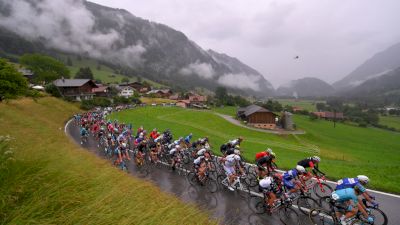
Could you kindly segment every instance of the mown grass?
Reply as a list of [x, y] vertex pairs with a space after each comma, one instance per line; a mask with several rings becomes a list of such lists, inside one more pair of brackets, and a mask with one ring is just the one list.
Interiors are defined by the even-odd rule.
[[111, 166], [109, 162], [99, 158], [79, 147], [66, 137], [64, 133], [64, 122], [71, 115], [80, 110], [73, 105], [53, 98], [42, 98], [36, 102], [26, 99], [0, 104], [0, 135], [9, 135], [14, 139], [9, 144], [13, 148], [15, 161], [5, 169], [1, 169], [0, 178], [0, 224], [118, 224], [216, 224], [206, 215], [193, 206], [183, 203], [175, 197], [164, 193], [150, 183], [128, 175]]
[[398, 130], [400, 130], [400, 116], [380, 116], [379, 121], [380, 124], [385, 125], [389, 127], [392, 127]]
[[234, 125], [226, 121], [212, 112], [206, 111], [187, 110], [173, 107], [144, 107], [113, 114], [113, 118], [133, 123], [135, 127], [142, 125], [149, 130], [155, 128], [162, 129], [171, 128], [176, 138], [186, 135], [192, 131], [194, 138], [209, 136], [215, 153], [219, 153], [219, 146], [228, 140], [241, 136], [245, 138], [241, 146], [244, 156], [252, 162], [255, 153], [270, 146], [278, 155], [278, 164], [281, 168], [288, 169], [293, 168], [299, 160], [314, 154], [311, 150], [318, 149], [323, 161], [319, 167], [326, 172], [331, 179], [335, 180], [345, 177], [350, 177], [362, 174], [368, 175], [371, 179], [371, 187], [390, 192], [400, 193], [398, 182], [400, 176], [398, 172], [400, 157], [400, 134], [372, 128], [361, 128], [338, 123], [335, 129], [332, 123], [325, 121], [311, 121], [305, 116], [297, 116], [293, 118], [300, 128], [306, 131], [306, 135], [277, 135], [251, 130]]
[[223, 114], [229, 115], [235, 117], [236, 117], [236, 114], [238, 107], [230, 106], [224, 106], [222, 107], [213, 107], [212, 110], [218, 113]]

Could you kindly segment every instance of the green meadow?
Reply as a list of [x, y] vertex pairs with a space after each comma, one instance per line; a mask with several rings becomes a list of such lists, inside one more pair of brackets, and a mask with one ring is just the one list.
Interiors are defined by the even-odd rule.
[[4, 149], [4, 143], [0, 143], [0, 224], [94, 224], [98, 225], [119, 224], [168, 224], [172, 225], [181, 224], [218, 224], [210, 219], [208, 215], [192, 205], [184, 203], [174, 196], [163, 192], [152, 183], [133, 177], [110, 165], [109, 161], [100, 158], [77, 145], [64, 134], [64, 123], [74, 114], [80, 111], [75, 105], [55, 98], [41, 98], [36, 101], [29, 99], [23, 99], [0, 104], [0, 136], [9, 135], [11, 139], [8, 143], [9, 148]]
[[[208, 136], [215, 153], [219, 154], [219, 146], [229, 140], [240, 136], [244, 136], [244, 141], [241, 145], [242, 153], [248, 161], [253, 161], [255, 153], [270, 147], [276, 152], [278, 157], [277, 162], [282, 169], [292, 169], [298, 161], [306, 157], [316, 154], [322, 156], [322, 161], [320, 167], [331, 179], [335, 180], [345, 177], [351, 177], [361, 174], [369, 175], [371, 182], [371, 188], [398, 193], [400, 193], [398, 182], [400, 178], [398, 174], [400, 158], [400, 133], [396, 133], [373, 128], [362, 128], [338, 123], [333, 128], [333, 123], [321, 120], [310, 121], [307, 116], [294, 115], [294, 120], [299, 128], [307, 132], [303, 135], [278, 135], [251, 130], [231, 124], [211, 111], [200, 111], [170, 107], [143, 107], [112, 114], [111, 118], [131, 123], [136, 127], [143, 125], [147, 131], [157, 127], [161, 132], [168, 127], [172, 130], [175, 138], [193, 133], [195, 138]], [[234, 106], [221, 109], [213, 109], [218, 112], [230, 115], [234, 114]]]

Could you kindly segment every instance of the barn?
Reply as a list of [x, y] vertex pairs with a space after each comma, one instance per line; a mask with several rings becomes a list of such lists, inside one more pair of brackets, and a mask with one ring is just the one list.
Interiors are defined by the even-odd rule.
[[278, 118], [278, 116], [274, 113], [264, 108], [257, 105], [250, 105], [250, 106], [239, 108], [237, 112], [237, 116], [244, 121], [247, 121], [247, 124], [258, 128], [269, 129], [275, 129], [276, 127], [276, 118]]

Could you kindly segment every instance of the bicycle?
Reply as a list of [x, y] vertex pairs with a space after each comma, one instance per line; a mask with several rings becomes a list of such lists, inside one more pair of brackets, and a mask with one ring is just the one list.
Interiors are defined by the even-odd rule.
[[[246, 178], [243, 176], [236, 176], [236, 177], [231, 186], [232, 187], [242, 196], [240, 197], [246, 198], [250, 194], [250, 190], [244, 180]], [[227, 188], [229, 187], [229, 180], [228, 176], [224, 175], [218, 175], [217, 179], [217, 183]]]
[[218, 189], [218, 185], [216, 180], [210, 176], [209, 172], [208, 171], [208, 167], [207, 165], [204, 174], [205, 172], [205, 174], [203, 178], [200, 178], [196, 172], [196, 171], [189, 172], [187, 176], [187, 178], [189, 182], [192, 186], [195, 186], [197, 184], [202, 185], [200, 186], [205, 186], [211, 193], [215, 193]]
[[312, 178], [306, 181], [304, 179], [305, 176], [302, 176], [300, 179], [301, 182], [303, 187], [307, 190], [313, 190], [317, 197], [321, 198], [323, 197], [330, 196], [334, 189], [327, 184], [326, 183], [326, 179], [324, 175], [322, 176], [320, 176], [316, 174], [314, 174]]

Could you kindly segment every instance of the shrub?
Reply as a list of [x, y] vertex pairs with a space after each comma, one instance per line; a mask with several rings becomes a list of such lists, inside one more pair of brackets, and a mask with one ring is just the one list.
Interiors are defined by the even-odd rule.
[[45, 91], [55, 97], [59, 97], [57, 98], [61, 97], [61, 95], [57, 87], [52, 83], [49, 84], [45, 86]]

